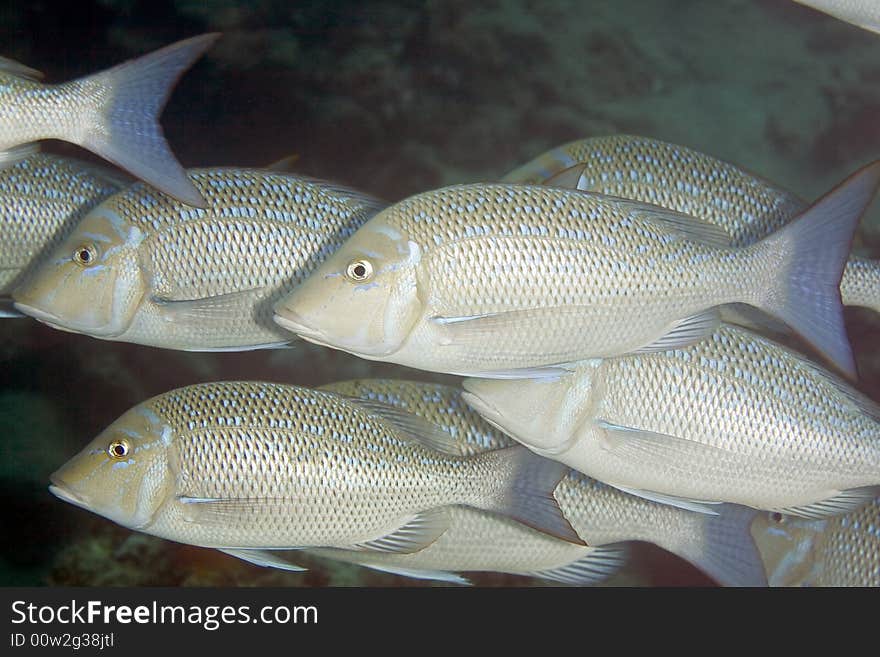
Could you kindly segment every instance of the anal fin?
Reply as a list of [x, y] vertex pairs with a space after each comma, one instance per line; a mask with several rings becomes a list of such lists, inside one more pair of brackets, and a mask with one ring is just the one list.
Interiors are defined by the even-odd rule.
[[586, 555], [566, 565], [557, 568], [527, 573], [532, 576], [577, 586], [590, 586], [602, 581], [620, 569], [628, 560], [630, 556], [630, 549], [625, 545], [612, 545], [593, 548], [590, 548]]
[[812, 519], [822, 519], [832, 516], [845, 514], [856, 510], [880, 496], [880, 486], [868, 486], [841, 491], [837, 495], [811, 504], [785, 508], [773, 509], [781, 513]]
[[390, 534], [368, 541], [356, 544], [354, 548], [359, 550], [404, 554], [417, 552], [434, 543], [449, 527], [449, 518], [444, 508], [422, 511]]
[[676, 322], [668, 332], [656, 341], [637, 350], [632, 353], [646, 353], [664, 351], [685, 347], [708, 337], [716, 331], [721, 323], [721, 315], [717, 308], [711, 308], [707, 310]]

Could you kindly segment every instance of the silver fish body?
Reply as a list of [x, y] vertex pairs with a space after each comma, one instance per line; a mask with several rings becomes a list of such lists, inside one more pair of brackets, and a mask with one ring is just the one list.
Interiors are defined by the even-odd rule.
[[414, 551], [435, 540], [447, 525], [445, 506], [460, 504], [507, 513], [581, 542], [555, 506], [544, 501], [566, 470], [557, 464], [538, 458], [519, 446], [468, 457], [440, 450], [446, 437], [417, 433], [428, 425], [401, 414], [382, 415], [372, 406], [327, 392], [267, 383], [229, 382], [195, 385], [160, 395], [128, 411], [52, 476], [52, 491], [61, 498], [100, 514], [124, 526], [180, 542], [223, 549], [249, 560], [263, 559], [268, 550], [324, 546], [383, 551]]
[[10, 295], [15, 285], [23, 280], [45, 254], [59, 246], [74, 229], [76, 225], [91, 208], [118, 190], [122, 183], [114, 176], [78, 160], [47, 154], [37, 153], [0, 170], [0, 297]]
[[[509, 173], [503, 180], [516, 183], [540, 184], [572, 166], [583, 164], [578, 181], [578, 189], [622, 197], [653, 204], [693, 216], [722, 228], [730, 237], [730, 244], [737, 246], [748, 246], [780, 229], [805, 209], [807, 204], [796, 196], [736, 166], [689, 148], [645, 137], [626, 135], [616, 135], [577, 140], [551, 150]], [[840, 286], [843, 304], [869, 307], [880, 313], [880, 263], [850, 255]]]
[[[434, 543], [415, 553], [401, 554], [324, 549], [311, 552], [324, 556], [410, 576], [458, 581], [457, 572], [487, 571], [529, 575], [575, 584], [589, 584], [601, 579], [625, 563], [627, 552], [623, 542], [648, 541], [673, 552], [727, 585], [758, 585], [764, 583], [760, 560], [747, 531], [754, 512], [740, 507], [724, 507], [718, 516], [696, 513], [636, 497], [572, 471], [557, 485], [554, 494], [564, 515], [588, 547], [575, 545], [534, 530], [504, 516], [461, 506], [450, 508], [450, 526]], [[331, 384], [322, 388], [349, 396], [389, 404], [417, 415], [443, 428], [452, 436], [464, 455], [505, 448], [515, 443], [501, 431], [493, 427], [463, 402], [460, 390], [445, 385], [395, 380], [363, 380]]]
[[872, 32], [880, 34], [880, 5], [874, 0], [795, 0], [800, 3]]
[[465, 381], [465, 400], [496, 425], [536, 451], [615, 486], [652, 498], [675, 503], [728, 502], [811, 517], [846, 513], [876, 496], [880, 482], [880, 420], [876, 405], [800, 355], [743, 329], [725, 325], [708, 339], [684, 349], [581, 363], [571, 375], [548, 381]]
[[769, 584], [773, 586], [841, 586], [880, 587], [880, 499], [876, 498], [862, 508], [847, 514], [822, 520], [812, 520], [775, 514], [759, 514], [752, 523], [752, 535], [765, 563]]
[[746, 302], [785, 320], [850, 376], [855, 371], [845, 334], [838, 287], [856, 221], [876, 190], [880, 165], [874, 164], [860, 171], [780, 231], [748, 247], [729, 247], [729, 237], [712, 225], [662, 208], [616, 197], [554, 187], [501, 184], [460, 185], [419, 194], [388, 207], [368, 222], [306, 281], [275, 307], [276, 322], [308, 340], [348, 351], [365, 358], [388, 361], [439, 372], [495, 377], [513, 376], [586, 358], [611, 356], [690, 343], [711, 333], [719, 325], [718, 306]]
[[182, 350], [243, 350], [284, 345], [294, 338], [272, 322], [272, 304], [296, 286], [382, 205], [379, 201], [357, 192], [311, 179], [267, 170], [223, 168], [190, 170], [190, 180], [207, 202], [207, 208], [194, 208], [139, 182], [111, 197], [92, 210], [14, 296], [18, 310], [59, 328], [103, 338]]
[[218, 34], [207, 34], [184, 40], [97, 74], [56, 85], [46, 85], [33, 78], [33, 71], [7, 59], [0, 59], [0, 151], [46, 138], [57, 138], [82, 146], [127, 169], [134, 175], [192, 205], [202, 206], [203, 201], [171, 151], [157, 122], [157, 118], [178, 78], [218, 38]]

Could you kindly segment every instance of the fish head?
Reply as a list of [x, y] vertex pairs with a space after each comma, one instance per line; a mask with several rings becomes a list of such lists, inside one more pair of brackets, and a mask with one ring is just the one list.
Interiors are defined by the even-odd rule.
[[56, 328], [111, 339], [121, 334], [130, 326], [146, 289], [137, 252], [145, 234], [137, 227], [126, 222], [104, 204], [92, 210], [61, 245], [45, 259], [35, 271], [12, 292], [18, 310]]
[[408, 338], [424, 307], [419, 295], [417, 270], [420, 259], [419, 247], [398, 230], [384, 222], [382, 213], [363, 226], [332, 256], [286, 297], [274, 306], [275, 322], [308, 341], [368, 357], [386, 357], [398, 351]]
[[587, 428], [594, 389], [591, 364], [585, 360], [575, 372], [560, 376], [526, 379], [486, 379], [470, 378], [463, 382], [465, 401], [490, 423], [541, 455], [552, 457], [568, 450], [574, 442], [580, 438]]
[[816, 577], [822, 564], [817, 555], [829, 520], [806, 519], [775, 512], [764, 512], [757, 514], [751, 524], [750, 531], [761, 557], [770, 587], [810, 585]]
[[152, 410], [146, 402], [126, 412], [52, 475], [50, 491], [61, 499], [98, 514], [130, 529], [141, 529], [148, 526], [173, 489], [174, 476], [170, 467], [170, 446], [175, 435], [171, 426]]

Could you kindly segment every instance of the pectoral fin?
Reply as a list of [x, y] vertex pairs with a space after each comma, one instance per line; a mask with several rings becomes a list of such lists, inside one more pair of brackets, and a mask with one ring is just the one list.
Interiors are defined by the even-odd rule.
[[235, 523], [247, 522], [258, 516], [274, 515], [289, 512], [290, 500], [278, 498], [218, 498], [210, 497], [178, 496], [177, 501], [184, 505], [183, 515], [185, 520], [205, 526], [225, 526]]
[[[667, 470], [681, 470], [682, 464], [703, 462], [726, 463], [733, 467], [736, 456], [721, 449], [678, 437], [615, 424], [600, 419], [596, 425], [604, 431], [604, 448], [613, 453], [617, 459], [661, 472]], [[701, 500], [681, 497], [660, 492], [621, 486], [614, 482], [615, 487], [630, 493], [653, 501], [703, 513], [717, 514], [710, 506], [721, 502], [717, 500]]]
[[[252, 322], [256, 314], [256, 308], [269, 292], [266, 288], [260, 287], [207, 297], [191, 299], [176, 299], [154, 296], [151, 300], [158, 308], [165, 321], [183, 327], [189, 327], [194, 330], [204, 330], [209, 325], [219, 325], [236, 322]], [[228, 336], [230, 343], [190, 350], [197, 351], [245, 351], [263, 349], [283, 348], [289, 346], [291, 340], [285, 340], [256, 344], [236, 344], [235, 336]]]

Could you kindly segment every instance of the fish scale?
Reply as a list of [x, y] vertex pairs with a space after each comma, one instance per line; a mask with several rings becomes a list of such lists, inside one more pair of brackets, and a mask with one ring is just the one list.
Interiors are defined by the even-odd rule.
[[38, 153], [0, 170], [0, 196], [3, 200], [0, 216], [0, 296], [11, 293], [16, 283], [24, 279], [37, 263], [39, 257], [62, 243], [89, 210], [105, 198], [119, 190], [121, 183], [116, 178], [78, 160], [42, 153]]
[[[539, 184], [563, 170], [580, 163], [585, 165], [579, 184], [581, 189], [651, 203], [697, 217], [720, 227], [728, 234], [732, 245], [747, 246], [778, 230], [808, 206], [802, 199], [741, 168], [689, 148], [649, 138], [626, 135], [616, 135], [577, 140], [553, 149], [506, 175], [504, 182]], [[851, 254], [840, 285], [844, 305], [868, 306], [880, 313], [880, 266], [874, 261]]]
[[840, 492], [880, 485], [880, 426], [877, 408], [872, 402], [794, 352], [737, 327], [723, 326], [707, 339], [683, 349], [583, 363], [570, 376], [553, 383], [467, 381], [466, 388], [476, 396], [467, 400], [523, 443], [613, 485], [687, 499], [734, 502], [764, 509], [794, 509], [836, 497]]

